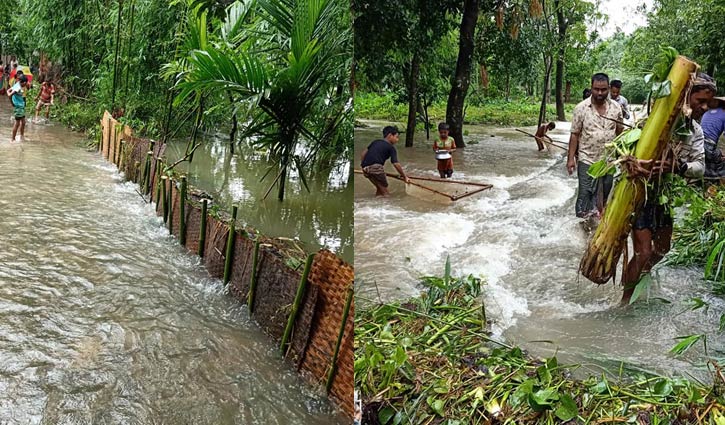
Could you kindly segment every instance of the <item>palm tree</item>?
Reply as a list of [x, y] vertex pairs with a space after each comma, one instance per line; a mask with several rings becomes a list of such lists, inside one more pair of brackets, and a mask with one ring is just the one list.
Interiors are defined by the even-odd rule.
[[278, 191], [278, 199], [283, 201], [287, 179], [291, 171], [296, 170], [306, 188], [305, 167], [316, 158], [321, 149], [339, 140], [339, 135], [349, 123], [351, 108], [349, 94], [345, 88], [348, 80], [346, 76], [351, 58], [351, 37], [347, 5], [340, 0], [249, 0], [236, 2], [230, 6], [223, 27], [221, 40], [190, 52], [186, 60], [187, 67], [179, 72], [177, 87], [180, 91], [174, 102], [179, 103], [191, 96], [221, 90], [232, 93], [239, 103], [247, 107], [248, 115], [241, 135], [254, 136], [255, 144], [268, 150], [276, 162], [276, 175], [265, 197], [276, 184]]

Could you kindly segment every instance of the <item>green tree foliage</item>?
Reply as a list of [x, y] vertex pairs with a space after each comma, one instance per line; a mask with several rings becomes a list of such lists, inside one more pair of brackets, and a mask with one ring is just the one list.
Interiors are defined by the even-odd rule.
[[725, 4], [720, 0], [656, 0], [653, 8], [647, 15], [647, 25], [636, 30], [628, 40], [622, 62], [624, 68], [633, 73], [641, 73], [651, 68], [662, 45], [672, 46], [682, 54], [691, 58], [700, 64], [702, 70], [710, 74], [720, 82], [725, 82], [725, 38], [722, 33], [725, 26]]
[[321, 152], [348, 146], [352, 111], [347, 88], [350, 67], [352, 41], [347, 4], [339, 0], [250, 0], [231, 4], [223, 20], [214, 19], [209, 32], [207, 24], [207, 8], [193, 7], [187, 20], [189, 28], [198, 28], [184, 45], [184, 54], [167, 68], [178, 71], [174, 77], [179, 91], [174, 104], [181, 104], [190, 97], [200, 98], [220, 93], [231, 93], [250, 111], [241, 135], [253, 137], [257, 146], [268, 151], [278, 164], [272, 186], [277, 185], [279, 201], [284, 199], [285, 185], [293, 170], [306, 187], [305, 169]]

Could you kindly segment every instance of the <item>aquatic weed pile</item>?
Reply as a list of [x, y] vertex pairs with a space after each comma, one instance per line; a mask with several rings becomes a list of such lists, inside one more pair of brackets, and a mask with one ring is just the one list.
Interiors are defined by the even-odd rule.
[[603, 377], [593, 377], [583, 381], [572, 379], [568, 370], [558, 363], [555, 357], [544, 360], [530, 358], [520, 349], [492, 341], [485, 329], [485, 310], [480, 303], [481, 280], [473, 277], [454, 279], [447, 272], [444, 278], [425, 277], [422, 282], [428, 289], [422, 296], [406, 302], [381, 305], [358, 312], [355, 329], [355, 382], [364, 404], [363, 424], [435, 424], [452, 425], [475, 424], [568, 424], [591, 423], [682, 424], [697, 423], [725, 425], [725, 376], [716, 368], [713, 385], [707, 388], [683, 379], [671, 379], [654, 376], [637, 376], [620, 385]]

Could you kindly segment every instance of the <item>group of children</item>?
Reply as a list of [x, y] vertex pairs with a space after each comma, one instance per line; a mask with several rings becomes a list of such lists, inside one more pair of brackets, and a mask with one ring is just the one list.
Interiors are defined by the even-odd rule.
[[[18, 132], [20, 133], [19, 142], [24, 141], [24, 133], [26, 121], [26, 102], [27, 94], [31, 87], [32, 79], [25, 75], [22, 70], [18, 68], [17, 62], [12, 64], [13, 69], [9, 74], [9, 88], [6, 93], [10, 99], [13, 109], [14, 124], [13, 126], [11, 143], [18, 141]], [[50, 106], [54, 104], [55, 86], [53, 82], [50, 78], [46, 78], [44, 82], [41, 84], [40, 89], [35, 99], [36, 104], [34, 121], [37, 122], [40, 111], [44, 106], [46, 108], [45, 119], [49, 120]]]

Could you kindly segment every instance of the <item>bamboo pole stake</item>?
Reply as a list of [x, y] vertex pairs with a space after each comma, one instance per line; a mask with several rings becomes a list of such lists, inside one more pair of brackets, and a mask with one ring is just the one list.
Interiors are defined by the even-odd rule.
[[167, 176], [162, 176], [160, 181], [161, 185], [161, 202], [163, 206], [163, 218], [165, 224], [169, 216], [168, 215], [167, 191], [166, 184]]
[[187, 180], [186, 176], [182, 176], [181, 184], [180, 205], [180, 217], [179, 238], [181, 246], [186, 246], [186, 227], [185, 212], [185, 208], [187, 189]]
[[121, 155], [121, 144], [125, 141], [122, 139], [118, 140], [116, 140], [115, 147], [114, 152], [115, 150], [115, 163], [117, 167], [120, 171]]
[[353, 295], [353, 285], [350, 285], [347, 292], [346, 302], [344, 307], [340, 329], [337, 340], [326, 383], [326, 393], [329, 394], [332, 387], [337, 369], [337, 361], [349, 314], [351, 307]]
[[229, 227], [229, 233], [226, 246], [225, 263], [223, 279], [223, 283], [226, 285], [229, 281], [231, 276], [232, 264], [234, 248], [235, 230], [235, 223], [237, 216], [238, 206], [234, 205], [232, 211], [232, 216], [231, 221]]
[[[126, 147], [126, 140], [122, 139], [120, 143], [120, 157], [118, 165], [119, 170], [123, 167]], [[127, 175], [127, 177], [126, 178], [130, 180]]]
[[283, 357], [286, 357], [287, 343], [296, 319], [297, 313], [303, 297], [306, 288], [308, 277], [315, 255], [316, 254], [310, 254], [307, 259], [305, 267], [294, 299], [280, 346], [280, 350]]
[[204, 255], [206, 232], [207, 216], [208, 200], [203, 198], [202, 202], [202, 206], [200, 231], [198, 251], [198, 255], [203, 258]]
[[143, 194], [145, 195], [149, 192], [150, 172], [150, 165], [151, 161], [152, 153], [150, 150], [148, 153], [147, 151], [146, 159], [144, 167], [144, 175], [143, 190]]
[[256, 241], [253, 253], [249, 292], [248, 295], [248, 308], [249, 316], [251, 317], [253, 313], [254, 307], [254, 299], [256, 291], [258, 258], [259, 256], [260, 242]]
[[173, 235], [173, 195], [175, 183], [170, 177], [169, 180], [168, 201], [168, 219], [167, 221], [169, 233]]
[[158, 213], [158, 210], [160, 202], [161, 180], [160, 178], [161, 174], [161, 159], [157, 157], [156, 162], [156, 195], [155, 199], [156, 203], [156, 210]]

